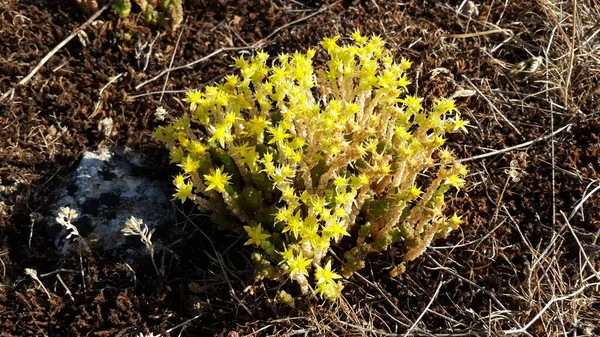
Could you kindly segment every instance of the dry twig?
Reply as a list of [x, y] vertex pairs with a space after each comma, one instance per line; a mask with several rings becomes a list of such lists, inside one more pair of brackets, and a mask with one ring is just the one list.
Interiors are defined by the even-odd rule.
[[31, 70], [29, 74], [19, 81], [16, 86], [9, 90], [0, 97], [0, 102], [4, 101], [7, 97], [13, 94], [17, 86], [21, 86], [26, 84], [41, 68], [46, 62], [72, 39], [76, 36], [82, 31], [104, 12], [107, 9], [111, 6], [112, 2], [111, 0], [100, 9], [91, 16], [85, 23], [78, 27], [68, 36], [60, 43], [56, 46]]

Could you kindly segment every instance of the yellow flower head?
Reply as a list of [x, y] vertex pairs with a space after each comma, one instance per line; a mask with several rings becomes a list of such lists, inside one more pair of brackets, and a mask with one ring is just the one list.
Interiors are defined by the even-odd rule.
[[445, 183], [450, 185], [454, 187], [459, 190], [464, 186], [465, 182], [465, 180], [461, 178], [457, 175], [453, 175], [446, 179]]
[[417, 198], [422, 194], [421, 187], [417, 187], [416, 185], [412, 187], [410, 191], [410, 195], [411, 195], [413, 199], [415, 199]]
[[221, 193], [225, 193], [225, 187], [229, 185], [229, 180], [231, 179], [231, 175], [227, 174], [228, 173], [223, 173], [224, 168], [221, 167], [216, 169], [211, 170], [211, 174], [204, 175], [204, 178], [208, 184], [206, 191], [214, 189]]
[[451, 218], [450, 219], [450, 223], [454, 229], [459, 228], [457, 227], [464, 223], [464, 219], [463, 221], [461, 216], [460, 218], [455, 212]]
[[271, 235], [267, 233], [263, 232], [261, 225], [261, 224], [256, 225], [258, 226], [252, 227], [248, 226], [244, 226], [244, 228], [250, 238], [246, 241], [245, 245], [248, 245], [253, 244], [257, 246], [261, 246]]
[[306, 259], [302, 253], [300, 252], [299, 254], [293, 257], [287, 261], [287, 263], [290, 268], [289, 273], [292, 275], [298, 273], [307, 276], [309, 275], [307, 268], [311, 264], [312, 260], [313, 259]]
[[332, 272], [331, 261], [330, 259], [325, 266], [325, 268], [320, 267], [322, 266], [317, 266], [315, 272], [315, 279], [317, 280], [317, 284], [324, 283], [324, 282], [329, 283], [334, 283], [335, 285], [335, 280], [341, 278], [341, 275], [338, 274], [333, 271]]
[[177, 192], [172, 196], [179, 199], [180, 199], [182, 203], [188, 198], [191, 196], [193, 187], [192, 183], [184, 183], [175, 187], [177, 187]]
[[198, 170], [200, 166], [200, 162], [199, 161], [194, 159], [189, 155], [183, 160], [183, 162], [177, 165], [182, 168], [185, 173], [188, 174], [194, 173]]
[[465, 126], [469, 124], [469, 121], [462, 120], [460, 117], [461, 116], [457, 114], [454, 121], [454, 126], [453, 130], [455, 131], [460, 129], [461, 130], [466, 133], [468, 133], [468, 131]]

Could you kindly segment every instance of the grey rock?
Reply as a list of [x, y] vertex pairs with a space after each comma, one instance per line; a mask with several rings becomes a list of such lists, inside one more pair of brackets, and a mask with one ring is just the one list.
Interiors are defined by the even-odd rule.
[[54, 237], [56, 248], [64, 254], [77, 245], [66, 239], [66, 231], [54, 221], [61, 208], [67, 206], [76, 211], [80, 215], [73, 222], [92, 250], [137, 249], [146, 249], [137, 239], [134, 247], [128, 247], [124, 244], [129, 241], [121, 232], [126, 221], [132, 216], [142, 219], [150, 229], [162, 224], [174, 223], [174, 208], [170, 202], [168, 184], [135, 174], [147, 165], [153, 165], [146, 156], [118, 147], [85, 152], [77, 168], [71, 175], [68, 184], [58, 191], [57, 202], [54, 208], [53, 216], [48, 218], [51, 233]]

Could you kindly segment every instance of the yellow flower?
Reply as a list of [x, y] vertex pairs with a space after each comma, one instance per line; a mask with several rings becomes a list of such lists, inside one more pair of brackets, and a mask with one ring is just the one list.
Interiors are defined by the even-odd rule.
[[453, 175], [446, 179], [445, 183], [450, 185], [454, 187], [459, 190], [464, 186], [465, 182], [465, 180], [461, 178], [457, 175]]
[[200, 142], [198, 141], [191, 141], [189, 145], [188, 144], [188, 148], [191, 154], [195, 155], [200, 156], [206, 153], [207, 147]]
[[331, 38], [324, 38], [321, 44], [325, 50], [326, 49], [329, 53], [330, 52], [338, 47], [336, 43], [340, 38], [340, 36], [338, 35]]
[[456, 211], [450, 219], [450, 223], [454, 229], [458, 228], [463, 222], [464, 224], [464, 220], [462, 220], [462, 217], [457, 216]]
[[343, 288], [343, 287], [340, 282], [334, 283], [325, 282], [317, 284], [317, 288], [318, 292], [322, 295], [322, 297], [329, 300], [333, 300], [339, 296]]
[[438, 135], [434, 138], [433, 142], [434, 146], [438, 147], [443, 146], [446, 140], [442, 135]]
[[417, 198], [422, 194], [421, 187], [417, 187], [415, 184], [410, 190], [410, 194], [414, 200], [415, 199]]
[[241, 119], [237, 114], [233, 112], [234, 113], [228, 113], [223, 120], [223, 123], [231, 127], [236, 121]]
[[289, 159], [294, 163], [298, 163], [302, 160], [303, 154], [303, 153], [299, 151], [297, 152], [293, 152]]
[[183, 99], [183, 101], [191, 104], [195, 104], [199, 103], [202, 98], [203, 94], [201, 91], [193, 90], [186, 92], [186, 98]]
[[416, 113], [423, 109], [421, 102], [424, 99], [415, 96], [407, 95], [406, 95], [404, 99], [398, 99], [399, 102], [405, 104], [409, 110]]
[[182, 175], [183, 174], [178, 174], [173, 180], [173, 184], [178, 188], [184, 185], [185, 183], [186, 176]]
[[447, 164], [453, 161], [454, 159], [453, 153], [451, 150], [445, 149], [441, 149], [440, 151], [439, 149], [438, 155], [442, 164]]
[[224, 167], [211, 170], [211, 174], [204, 175], [204, 179], [209, 183], [205, 191], [208, 191], [214, 189], [222, 193], [225, 193], [225, 187], [229, 185], [229, 180], [231, 179], [231, 175], [227, 174], [228, 173], [223, 173]]
[[463, 175], [461, 176], [466, 176], [469, 172], [469, 171], [466, 165], [462, 164], [459, 164], [459, 174]]
[[468, 133], [468, 131], [465, 126], [469, 124], [469, 121], [462, 120], [458, 114], [457, 114], [455, 118], [453, 131], [454, 130], [455, 131], [460, 129], [466, 133]]
[[390, 173], [391, 173], [392, 169], [390, 164], [389, 163], [385, 163], [387, 164], [384, 164], [379, 167], [381, 174], [386, 175]]
[[279, 253], [283, 260], [281, 263], [283, 263], [293, 259], [294, 255], [294, 250], [290, 248], [286, 248], [284, 251], [284, 252]]
[[233, 137], [230, 131], [230, 127], [227, 126], [229, 125], [224, 124], [217, 127], [215, 127], [211, 125], [208, 129], [212, 134], [213, 135], [209, 138], [209, 142], [212, 143], [218, 142], [221, 146], [223, 149], [225, 146], [225, 142], [229, 142], [233, 140]]
[[400, 65], [400, 66], [403, 71], [407, 70], [411, 67], [413, 62], [405, 58], [402, 58]]
[[248, 133], [250, 136], [254, 135], [258, 136], [262, 135], [266, 127], [271, 124], [266, 118], [265, 116], [253, 116], [248, 122]]
[[290, 199], [294, 197], [295, 195], [295, 190], [293, 186], [289, 185], [287, 185], [279, 188], [282, 194], [282, 198], [285, 199]]
[[335, 201], [336, 205], [340, 206], [344, 204], [346, 202], [347, 194], [344, 192], [340, 192], [342, 193], [337, 193], [335, 196]]
[[304, 139], [299, 137], [295, 137], [292, 142], [289, 143], [289, 145], [292, 149], [296, 149], [300, 148], [305, 145], [305, 141]]
[[348, 177], [337, 176], [334, 180], [333, 184], [338, 188], [345, 188], [348, 184], [350, 180], [350, 178]]
[[347, 216], [348, 214], [346, 210], [342, 207], [336, 207], [334, 211], [333, 215], [338, 218], [343, 218]]
[[321, 198], [316, 195], [314, 195], [309, 198], [310, 205], [313, 211], [318, 214], [322, 213], [325, 209], [325, 207], [327, 204], [325, 198]]
[[397, 85], [400, 87], [404, 88], [412, 83], [406, 76], [403, 76], [399, 79], [398, 80]]
[[278, 210], [278, 212], [275, 218], [275, 220], [280, 222], [289, 221], [289, 220], [292, 216], [293, 210], [285, 206]]
[[170, 152], [171, 158], [171, 159], [170, 163], [181, 163], [183, 160], [184, 152], [183, 154], [183, 149], [180, 147], [179, 147], [175, 150]]
[[303, 222], [300, 216], [299, 212], [297, 212], [294, 216], [287, 219], [287, 226], [281, 231], [284, 233], [291, 231], [291, 232], [297, 240], [300, 231], [303, 227]]
[[272, 144], [278, 142], [280, 142], [288, 138], [290, 138], [293, 136], [290, 134], [288, 134], [280, 125], [275, 128], [276, 127], [267, 127], [268, 131], [273, 135], [272, 139], [268, 142], [268, 144]]
[[350, 236], [350, 234], [345, 230], [343, 225], [344, 221], [343, 220], [341, 221], [331, 221], [329, 226], [325, 227], [323, 231], [323, 234], [329, 236], [329, 237], [333, 237], [335, 242], [339, 242], [342, 236]]
[[353, 178], [353, 186], [356, 188], [360, 188], [358, 187], [364, 186], [369, 184], [369, 176], [364, 173], [362, 173], [357, 176], [358, 177]]
[[287, 263], [290, 268], [290, 269], [289, 273], [293, 275], [294, 274], [299, 273], [308, 276], [309, 274], [307, 270], [307, 267], [311, 265], [312, 259], [306, 259], [301, 252], [298, 255], [293, 257], [287, 261]]
[[367, 43], [368, 39], [368, 37], [364, 36], [362, 36], [359, 30], [357, 30], [353, 32], [351, 36], [355, 40], [357, 44], [362, 46], [363, 45]]
[[180, 199], [182, 203], [188, 198], [191, 196], [193, 187], [192, 183], [184, 183], [178, 186], [176, 184], [177, 190], [177, 192], [172, 196], [179, 199]]
[[406, 141], [412, 138], [412, 134], [408, 131], [406, 127], [401, 126], [397, 126], [394, 132], [395, 135], [399, 138]]
[[263, 158], [261, 161], [265, 167], [264, 172], [265, 172], [270, 176], [274, 174], [276, 169], [274, 164], [273, 161], [273, 152], [263, 153]]
[[261, 224], [256, 225], [258, 226], [252, 227], [248, 226], [244, 226], [244, 228], [248, 234], [249, 238], [249, 240], [243, 245], [248, 245], [253, 244], [257, 246], [259, 246], [267, 240], [270, 236], [270, 234], [266, 233], [264, 233], [262, 229]]
[[199, 161], [194, 159], [189, 155], [183, 160], [184, 161], [177, 166], [181, 167], [186, 174], [194, 173], [198, 170], [200, 166], [200, 162]]
[[[446, 99], [442, 99], [435, 105], [439, 105], [440, 112], [445, 113], [453, 111], [458, 111], [455, 104], [454, 100], [450, 99], [451, 100]], [[438, 107], [434, 107], [434, 111], [436, 108]]]
[[331, 283], [335, 284], [335, 279], [340, 279], [341, 275], [338, 274], [331, 270], [331, 260], [329, 260], [325, 266], [325, 268], [320, 267], [322, 266], [317, 266], [315, 272], [315, 279], [317, 280], [317, 284], [326, 283]]

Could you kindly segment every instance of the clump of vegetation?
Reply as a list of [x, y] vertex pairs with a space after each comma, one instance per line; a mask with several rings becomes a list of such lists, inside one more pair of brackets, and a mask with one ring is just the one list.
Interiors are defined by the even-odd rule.
[[[437, 99], [429, 112], [422, 107], [422, 98], [407, 94], [408, 79], [405, 72], [412, 66], [408, 59], [395, 60], [379, 36], [366, 37], [355, 31], [350, 45], [338, 45], [339, 36], [324, 39], [321, 44], [329, 59], [325, 68], [315, 72], [312, 60], [317, 51], [309, 48], [305, 53], [281, 54], [271, 63], [266, 53], [260, 51], [251, 59], [237, 58], [234, 63], [240, 74], [228, 75], [222, 82], [186, 94], [191, 111], [176, 119], [167, 115], [171, 122], [153, 132], [170, 150], [172, 161], [182, 169], [173, 181], [177, 191], [173, 196], [183, 201], [191, 199], [220, 226], [248, 236], [247, 244], [257, 248], [253, 256], [257, 277], [276, 279], [291, 278], [306, 293], [315, 288], [324, 298], [335, 299], [343, 288], [341, 279], [364, 267], [368, 254], [386, 251], [393, 244], [402, 244], [405, 250], [404, 261], [410, 261], [421, 255], [434, 239], [444, 237], [464, 221], [455, 213], [449, 216], [445, 212], [445, 195], [451, 188], [462, 189], [468, 171], [444, 145], [447, 133], [466, 129], [467, 122], [462, 119], [452, 100]], [[344, 259], [335, 259], [335, 252], [342, 252]]]
[[[136, 5], [138, 5], [144, 18], [144, 22], [149, 25], [159, 25], [167, 28], [173, 31], [179, 27], [183, 19], [183, 10], [182, 6], [183, 0], [133, 0]], [[131, 0], [115, 0], [112, 5], [113, 10], [121, 17], [126, 18], [130, 15], [132, 8], [132, 4]], [[104, 4], [104, 0], [75, 0], [78, 4], [86, 13], [90, 14], [95, 12]]]

